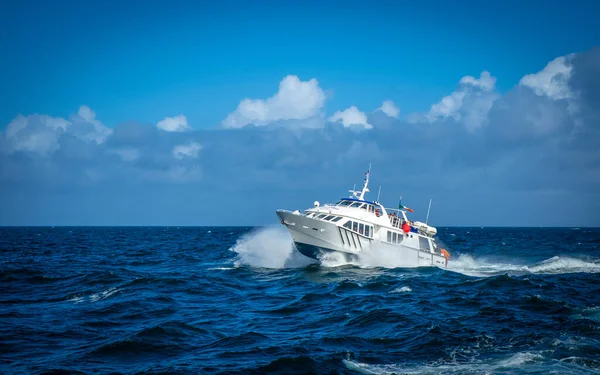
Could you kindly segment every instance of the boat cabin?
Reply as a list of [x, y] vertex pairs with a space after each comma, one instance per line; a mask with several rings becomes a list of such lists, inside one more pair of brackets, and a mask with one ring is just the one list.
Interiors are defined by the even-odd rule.
[[368, 212], [377, 213], [376, 211], [377, 209], [380, 215], [384, 212], [383, 207], [378, 203], [361, 200], [356, 199], [352, 198], [343, 198], [334, 205], [344, 207], [350, 207], [362, 209]]

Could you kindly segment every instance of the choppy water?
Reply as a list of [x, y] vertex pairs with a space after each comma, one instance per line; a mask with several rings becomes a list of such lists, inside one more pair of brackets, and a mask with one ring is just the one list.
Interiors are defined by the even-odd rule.
[[393, 254], [375, 253], [348, 266], [330, 258], [324, 265], [313, 265], [294, 251], [283, 227], [269, 228], [0, 228], [0, 373], [35, 373], [296, 374], [313, 373], [336, 374], [513, 374], [600, 374], [600, 229], [440, 228], [439, 236], [452, 254], [449, 271], [436, 268], [394, 268]]

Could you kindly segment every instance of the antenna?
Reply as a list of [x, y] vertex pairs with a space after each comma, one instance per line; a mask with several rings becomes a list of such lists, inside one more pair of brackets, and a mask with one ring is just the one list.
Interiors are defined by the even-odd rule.
[[377, 200], [378, 204], [380, 202], [380, 198], [381, 188], [382, 187], [380, 184], [379, 188], [378, 197], [377, 195]]
[[428, 222], [428, 220], [431, 206], [432, 200], [433, 199], [430, 199], [429, 206], [426, 219], [426, 225]]

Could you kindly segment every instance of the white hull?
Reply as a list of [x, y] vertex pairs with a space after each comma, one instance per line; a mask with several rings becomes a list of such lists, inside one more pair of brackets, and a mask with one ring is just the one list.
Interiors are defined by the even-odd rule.
[[317, 260], [326, 252], [336, 252], [344, 254], [348, 258], [355, 258], [368, 252], [373, 248], [396, 252], [398, 257], [394, 264], [408, 267], [429, 266], [447, 267], [447, 261], [445, 257], [430, 250], [423, 250], [419, 248], [419, 235], [408, 234], [401, 243], [394, 244], [386, 242], [383, 238], [385, 227], [375, 226], [373, 235], [369, 237], [360, 234], [346, 228], [339, 224], [307, 217], [301, 214], [279, 209], [277, 214], [282, 222], [287, 228], [298, 250], [304, 255]]

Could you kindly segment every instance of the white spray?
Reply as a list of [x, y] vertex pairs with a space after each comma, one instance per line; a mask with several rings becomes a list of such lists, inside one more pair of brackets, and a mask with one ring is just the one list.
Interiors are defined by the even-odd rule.
[[285, 268], [293, 268], [304, 267], [314, 262], [305, 257], [295, 250], [291, 237], [285, 228], [281, 227], [266, 227], [257, 229], [242, 236], [230, 250], [238, 254], [234, 264], [237, 267], [244, 265], [260, 268], [272, 268], [276, 269]]

